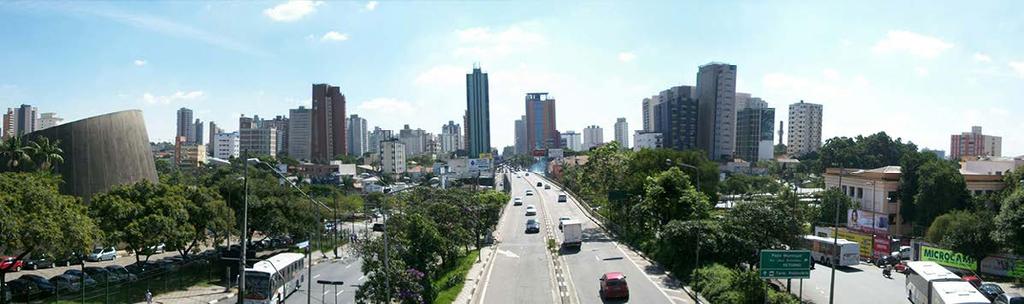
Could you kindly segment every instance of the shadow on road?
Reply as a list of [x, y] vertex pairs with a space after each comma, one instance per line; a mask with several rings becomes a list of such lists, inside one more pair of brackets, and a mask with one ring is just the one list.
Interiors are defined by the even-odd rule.
[[602, 303], [610, 304], [615, 303], [628, 303], [628, 299], [602, 299]]
[[580, 252], [582, 247], [583, 246], [574, 248], [570, 247], [563, 247], [565, 246], [561, 247], [560, 246], [559, 255], [567, 255], [576, 254]]
[[599, 229], [595, 228], [589, 228], [583, 230], [582, 235], [582, 240], [585, 242], [612, 242], [613, 240]]

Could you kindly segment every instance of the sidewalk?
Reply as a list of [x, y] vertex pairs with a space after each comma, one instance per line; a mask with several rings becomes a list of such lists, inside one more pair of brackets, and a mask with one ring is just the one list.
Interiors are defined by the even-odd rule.
[[457, 304], [467, 303], [472, 303], [478, 296], [478, 291], [484, 288], [480, 284], [489, 265], [494, 258], [495, 246], [493, 245], [481, 249], [480, 254], [482, 258], [482, 262], [478, 262], [473, 265], [467, 273], [464, 282], [464, 286], [456, 298], [453, 302]]

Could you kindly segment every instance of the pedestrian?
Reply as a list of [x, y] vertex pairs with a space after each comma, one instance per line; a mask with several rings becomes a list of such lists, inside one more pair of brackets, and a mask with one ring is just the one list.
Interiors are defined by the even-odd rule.
[[145, 295], [147, 304], [152, 304], [153, 302], [152, 298], [152, 294], [150, 290], [147, 289], [147, 291]]

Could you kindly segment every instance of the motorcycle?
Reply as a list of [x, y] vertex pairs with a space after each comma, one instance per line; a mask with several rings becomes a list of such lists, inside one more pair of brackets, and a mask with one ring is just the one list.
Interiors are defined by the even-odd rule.
[[883, 269], [882, 273], [884, 277], [891, 279], [891, 268], [889, 267], [887, 267]]

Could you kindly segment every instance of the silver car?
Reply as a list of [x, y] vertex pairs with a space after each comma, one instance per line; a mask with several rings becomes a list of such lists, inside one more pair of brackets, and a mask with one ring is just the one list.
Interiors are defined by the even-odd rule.
[[96, 248], [87, 256], [87, 260], [95, 262], [99, 261], [112, 260], [116, 259], [117, 255], [117, 250], [113, 247], [107, 247], [105, 248]]

